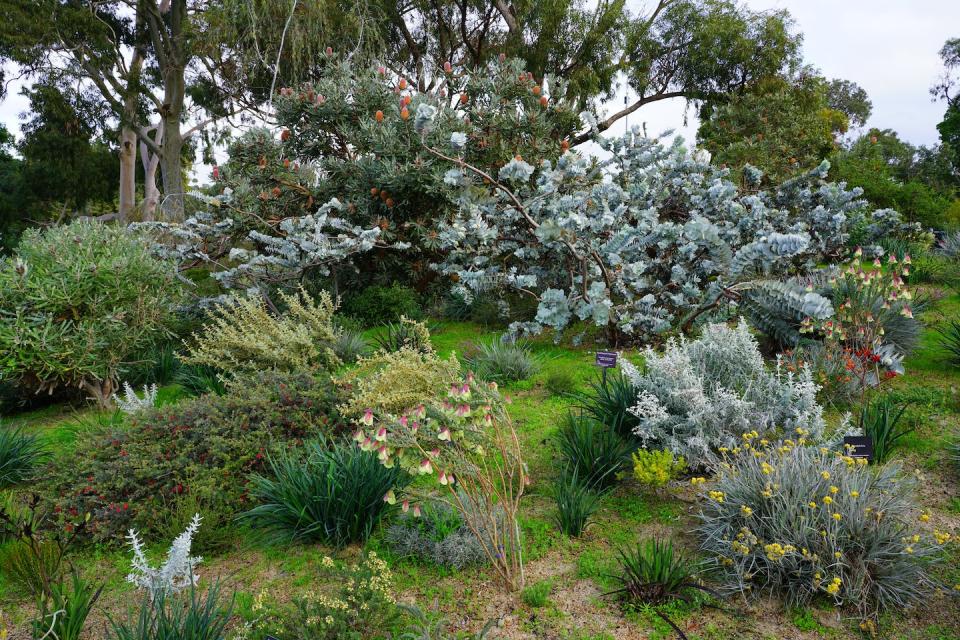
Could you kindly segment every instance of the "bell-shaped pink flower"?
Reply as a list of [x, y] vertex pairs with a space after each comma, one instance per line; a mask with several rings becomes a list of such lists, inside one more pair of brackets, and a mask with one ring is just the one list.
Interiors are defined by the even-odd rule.
[[417, 518], [421, 517], [421, 509], [419, 504], [415, 504], [417, 505], [413, 505], [413, 515], [416, 519]]
[[396, 497], [394, 492], [391, 488], [383, 497], [383, 501], [388, 504], [393, 505], [396, 503]]
[[421, 462], [417, 471], [421, 474], [431, 474], [433, 470], [431, 461], [425, 457]]
[[404, 500], [401, 506], [404, 513], [408, 512], [410, 505], [408, 500]]
[[371, 409], [367, 409], [364, 414], [361, 420], [362, 423], [367, 426], [372, 426], [374, 421], [373, 413]]
[[438, 435], [438, 439], [442, 441], [451, 441], [451, 433], [448, 427], [443, 427]]
[[356, 443], [363, 443], [366, 438], [365, 433], [361, 430], [358, 429], [354, 434], [353, 439]]
[[381, 442], [385, 440], [387, 436], [387, 432], [386, 428], [381, 426], [377, 431], [375, 437], [376, 441]]

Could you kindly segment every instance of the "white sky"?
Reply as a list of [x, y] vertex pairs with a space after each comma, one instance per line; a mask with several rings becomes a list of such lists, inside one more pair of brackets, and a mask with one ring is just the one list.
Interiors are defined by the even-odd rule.
[[[937, 52], [947, 38], [960, 36], [960, 0], [745, 0], [753, 10], [788, 9], [796, 23], [795, 28], [804, 35], [803, 55], [806, 62], [819, 68], [826, 77], [853, 80], [865, 88], [873, 104], [873, 113], [866, 127], [890, 128], [900, 133], [901, 137], [915, 144], [934, 144], [939, 140], [935, 126], [942, 118], [946, 105], [932, 102], [928, 90], [943, 70]], [[630, 125], [645, 123], [651, 136], [672, 128], [691, 142], [695, 139], [696, 119], [693, 110], [686, 114], [690, 121], [684, 127], [684, 101], [675, 100], [646, 106], [630, 117]], [[26, 100], [19, 95], [20, 85], [12, 83], [6, 99], [0, 105], [0, 119], [10, 131], [19, 134], [20, 114], [27, 106]], [[636, 12], [650, 6], [653, 0], [627, 0], [631, 10]], [[210, 171], [197, 167], [200, 180], [204, 181]], [[611, 132], [623, 132], [624, 124], [622, 120]], [[609, 108], [622, 108], [622, 97]]]

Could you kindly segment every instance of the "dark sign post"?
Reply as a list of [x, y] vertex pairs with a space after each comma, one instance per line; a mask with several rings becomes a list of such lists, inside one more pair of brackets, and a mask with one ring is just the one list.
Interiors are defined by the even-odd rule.
[[868, 462], [873, 460], [873, 446], [872, 439], [868, 436], [848, 436], [843, 439], [844, 450], [851, 458], [865, 458]]
[[595, 365], [602, 368], [602, 381], [605, 387], [606, 383], [607, 369], [615, 367], [617, 363], [618, 354], [615, 352], [600, 351], [596, 353]]

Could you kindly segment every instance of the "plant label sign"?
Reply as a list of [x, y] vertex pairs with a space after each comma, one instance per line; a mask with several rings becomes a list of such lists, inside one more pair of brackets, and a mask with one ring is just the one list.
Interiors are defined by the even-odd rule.
[[848, 436], [843, 439], [844, 450], [847, 451], [849, 456], [855, 458], [865, 458], [869, 461], [872, 461], [873, 455], [873, 446], [872, 439], [868, 436]]
[[595, 365], [605, 369], [615, 367], [617, 363], [618, 354], [615, 352], [600, 351], [596, 353]]

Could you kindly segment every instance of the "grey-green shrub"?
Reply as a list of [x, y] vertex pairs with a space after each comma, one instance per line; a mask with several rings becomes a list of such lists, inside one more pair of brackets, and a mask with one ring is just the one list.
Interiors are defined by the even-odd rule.
[[489, 562], [481, 542], [465, 523], [459, 513], [444, 502], [431, 502], [424, 506], [421, 518], [416, 518], [409, 514], [403, 514], [386, 529], [385, 542], [397, 556], [416, 558], [437, 565], [460, 569], [471, 565]]
[[269, 461], [270, 475], [255, 475], [251, 480], [251, 497], [262, 504], [245, 513], [243, 518], [255, 526], [264, 528], [280, 539], [300, 541], [319, 541], [337, 546], [366, 541], [374, 527], [390, 508], [383, 498], [389, 490], [409, 483], [409, 476], [397, 467], [387, 468], [381, 464], [374, 453], [366, 452], [351, 444], [338, 444], [328, 448], [326, 443], [315, 441], [304, 444], [304, 451], [291, 451], [271, 457]]
[[155, 258], [137, 236], [122, 228], [84, 221], [42, 230], [27, 230], [13, 256], [0, 260], [0, 355], [0, 380], [11, 381], [34, 392], [52, 392], [60, 388], [81, 389], [105, 406], [116, 386], [119, 368], [130, 356], [152, 345], [168, 324], [179, 289], [174, 264]]
[[789, 442], [757, 450], [748, 444], [729, 456], [714, 486], [705, 486], [698, 530], [702, 551], [717, 568], [716, 577], [724, 591], [758, 596], [771, 593], [782, 597], [788, 606], [805, 606], [818, 596], [831, 596], [837, 605], [854, 605], [863, 617], [874, 617], [886, 611], [900, 611], [921, 601], [937, 587], [928, 570], [942, 555], [935, 535], [919, 530], [915, 483], [893, 464], [876, 467], [866, 465], [840, 453]]
[[494, 338], [489, 340], [478, 343], [465, 358], [465, 365], [482, 379], [503, 383], [517, 381], [529, 378], [539, 370], [539, 364], [533, 355], [530, 347], [527, 343], [510, 341], [499, 338]]

